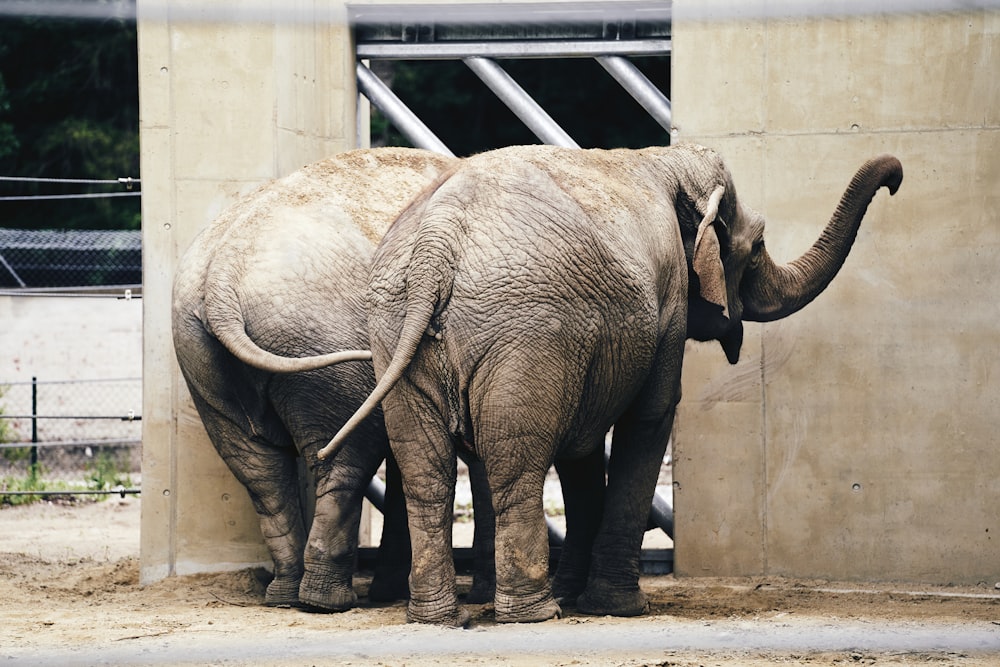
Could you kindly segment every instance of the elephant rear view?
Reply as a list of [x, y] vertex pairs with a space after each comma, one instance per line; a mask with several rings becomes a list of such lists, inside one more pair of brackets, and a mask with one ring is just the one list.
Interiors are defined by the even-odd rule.
[[[413, 548], [409, 618], [416, 621], [460, 625], [469, 617], [458, 608], [449, 545], [455, 450], [469, 449], [484, 462], [496, 509], [496, 620], [538, 622], [561, 614], [559, 600], [585, 613], [629, 616], [643, 613], [649, 605], [638, 584], [641, 541], [680, 393], [680, 375], [685, 339], [718, 340], [732, 364], [739, 360], [743, 320], [767, 320], [790, 315], [819, 295], [842, 266], [869, 203], [879, 187], [898, 188], [903, 174], [897, 159], [884, 155], [866, 162], [855, 175], [820, 239], [799, 259], [783, 267], [773, 263], [763, 246], [764, 218], [738, 200], [731, 177], [720, 156], [706, 147], [685, 144], [636, 150], [577, 150], [543, 146], [510, 147], [467, 158], [448, 179], [424, 192], [391, 226], [374, 257], [369, 283], [368, 324], [378, 387], [320, 455], [330, 455], [365, 414], [381, 402], [392, 449], [402, 470]], [[566, 502], [567, 534], [554, 582], [548, 581], [548, 543], [542, 503], [544, 475], [555, 462]], [[615, 426], [605, 488], [603, 456], [605, 433]]]
[[[362, 424], [337, 461], [318, 461], [315, 451], [344, 423], [374, 386], [363, 299], [370, 259], [386, 228], [412, 197], [455, 163], [453, 159], [414, 149], [386, 148], [352, 151], [307, 166], [286, 177], [264, 185], [228, 209], [194, 240], [177, 269], [173, 295], [173, 338], [178, 362], [193, 400], [214, 447], [249, 493], [276, 571], [264, 601], [273, 606], [305, 606], [328, 610], [347, 609], [356, 602], [352, 579], [363, 492], [389, 450], [380, 414]], [[408, 595], [409, 545], [398, 475], [390, 461], [382, 549], [370, 597], [392, 599]], [[303, 456], [316, 484], [315, 516], [307, 534], [300, 506], [297, 457]], [[345, 359], [354, 361], [329, 367], [324, 364]], [[365, 352], [324, 354], [339, 349]], [[318, 355], [319, 362], [299, 359]]]

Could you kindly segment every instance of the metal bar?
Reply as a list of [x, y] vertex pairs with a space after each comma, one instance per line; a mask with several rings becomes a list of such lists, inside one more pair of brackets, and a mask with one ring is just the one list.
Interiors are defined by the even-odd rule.
[[[104, 416], [100, 415], [40, 415], [36, 414], [26, 415], [5, 415], [0, 415], [0, 419], [30, 419], [34, 420], [45, 419], [65, 419], [88, 420], [108, 420], [131, 421], [141, 421], [141, 417], [133, 414]], [[35, 423], [33, 421], [33, 439], [36, 434]]]
[[0, 449], [8, 449], [28, 447], [32, 446], [43, 447], [82, 447], [86, 446], [95, 447], [118, 446], [136, 446], [141, 445], [141, 440], [125, 440], [116, 439], [112, 440], [88, 440], [54, 441], [32, 443], [28, 441], [10, 442], [0, 443]]
[[[385, 492], [385, 485], [379, 477], [374, 476], [366, 489], [365, 496], [378, 511], [384, 512]], [[558, 526], [552, 521], [550, 517], [546, 516], [546, 521], [548, 532], [550, 545], [560, 545], [564, 542], [565, 536]]]
[[110, 490], [73, 490], [51, 491], [0, 491], [0, 496], [56, 496], [79, 495], [104, 495], [119, 494], [124, 498], [126, 494], [141, 494], [141, 489], [128, 489], [121, 488]]
[[32, 412], [31, 425], [31, 438], [33, 445], [30, 451], [30, 465], [34, 468], [38, 463], [38, 454], [37, 445], [38, 439], [37, 418], [34, 416], [37, 412], [37, 377], [32, 375], [31, 411]]
[[[654, 495], [650, 511], [649, 521], [673, 539], [673, 514], [671, 502], [662, 497], [658, 492], [654, 491]], [[605, 466], [609, 461], [611, 453], [611, 446], [610, 442], [606, 442], [605, 447], [604, 456]]]
[[505, 58], [569, 58], [609, 56], [663, 56], [672, 53], [672, 39], [647, 39], [649, 40], [528, 41], [425, 43], [359, 43], [356, 47], [357, 57], [363, 59], [432, 60], [448, 60], [468, 57]]
[[373, 476], [366, 489], [365, 496], [378, 511], [384, 512], [384, 505], [386, 488], [384, 483], [378, 476]]
[[0, 385], [7, 386], [22, 386], [31, 384], [44, 385], [84, 384], [99, 384], [118, 382], [141, 382], [142, 378], [110, 378], [106, 379], [91, 379], [69, 380], [31, 381], [22, 381], [0, 382]]
[[672, 109], [670, 101], [635, 65], [626, 59], [619, 56], [600, 56], [596, 59], [611, 75], [665, 130], [670, 131], [672, 126]]
[[455, 156], [447, 147], [372, 71], [362, 63], [358, 62], [356, 68], [357, 83], [360, 91], [377, 108], [417, 147], [433, 151], [450, 156]]
[[15, 279], [19, 286], [23, 288], [28, 286], [21, 278], [14, 269], [4, 257], [2, 253], [0, 253], [0, 265], [9, 272], [11, 276]]
[[[640, 554], [639, 565], [641, 574], [648, 575], [657, 575], [668, 574], [673, 571], [673, 563], [674, 549], [643, 549]], [[456, 566], [456, 570], [460, 573], [470, 573], [474, 570], [475, 554], [471, 547], [455, 547], [453, 551], [453, 556]], [[370, 570], [375, 568], [378, 556], [378, 547], [359, 547], [357, 551], [358, 555], [358, 568], [362, 570]], [[561, 556], [561, 546], [551, 545], [550, 550], [550, 569], [554, 570], [556, 564]]]
[[674, 521], [672, 507], [670, 503], [662, 496], [657, 491], [654, 495], [650, 513], [650, 520], [667, 535], [673, 539], [674, 529]]
[[548, 144], [572, 148], [579, 148], [578, 144], [534, 101], [520, 85], [492, 60], [479, 57], [463, 58], [463, 62], [498, 96], [539, 139]]
[[[93, 287], [75, 288], [71, 287], [49, 288], [30, 287], [26, 286], [22, 289], [0, 289], [0, 296], [25, 297], [90, 298], [113, 298], [121, 300], [141, 299], [141, 294], [133, 293], [130, 298], [119, 294], [103, 292], [110, 287]], [[135, 285], [128, 289], [141, 291], [142, 285]], [[94, 290], [101, 290], [103, 293], [93, 293]]]

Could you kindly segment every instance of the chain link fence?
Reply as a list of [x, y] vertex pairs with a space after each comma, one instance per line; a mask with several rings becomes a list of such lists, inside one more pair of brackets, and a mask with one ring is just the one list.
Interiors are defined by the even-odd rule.
[[128, 230], [107, 231], [103, 230], [28, 230], [0, 228], [0, 289], [17, 288], [47, 288], [136, 285], [141, 284], [141, 232]]
[[0, 503], [15, 504], [28, 498], [47, 495], [134, 494], [139, 492], [141, 453], [141, 378], [94, 380], [45, 380], [36, 378], [29, 382], [0, 383]]

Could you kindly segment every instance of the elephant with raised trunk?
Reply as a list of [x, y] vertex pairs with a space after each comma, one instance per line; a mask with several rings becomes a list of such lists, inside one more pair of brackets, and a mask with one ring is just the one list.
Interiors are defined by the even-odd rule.
[[[637, 615], [649, 607], [638, 583], [641, 542], [680, 392], [681, 366], [685, 339], [718, 340], [732, 364], [739, 358], [743, 320], [766, 321], [791, 315], [819, 295], [843, 265], [871, 199], [882, 185], [894, 193], [902, 181], [902, 165], [890, 155], [869, 160], [857, 171], [820, 238], [797, 261], [776, 266], [764, 247], [764, 219], [738, 199], [730, 173], [719, 155], [706, 147], [683, 144], [637, 150], [577, 150], [543, 146], [510, 147], [468, 158], [447, 178], [422, 193], [391, 226], [375, 254], [369, 281], [368, 312], [369, 335], [378, 384], [371, 397], [319, 455], [333, 455], [357, 422], [381, 403], [393, 451], [401, 468], [413, 548], [408, 617], [413, 621], [461, 625], [469, 618], [458, 606], [449, 549], [455, 450], [471, 449], [485, 464], [496, 515], [496, 620], [541, 621], [561, 614], [559, 600], [589, 614]], [[568, 526], [559, 567], [550, 585], [542, 493], [545, 474], [554, 461], [562, 482]], [[605, 486], [602, 443], [611, 425], [615, 427]]]
[[[173, 296], [173, 339], [179, 365], [213, 445], [250, 496], [274, 565], [274, 578], [266, 590], [265, 604], [342, 611], [357, 601], [352, 584], [362, 499], [368, 484], [390, 450], [380, 413], [360, 424], [336, 461], [320, 461], [315, 453], [351, 415], [376, 384], [369, 354], [339, 353], [306, 360], [298, 359], [331, 349], [368, 349], [364, 296], [370, 257], [386, 228], [414, 195], [454, 164], [456, 160], [419, 150], [388, 148], [347, 152], [305, 167], [284, 178], [266, 184], [224, 212], [191, 243], [176, 272]], [[369, 592], [372, 599], [398, 599], [406, 597], [410, 550], [402, 492], [393, 460], [387, 466], [385, 521], [377, 569]], [[299, 493], [297, 456], [303, 456], [316, 483], [315, 514], [307, 534]], [[343, 359], [362, 361], [326, 367], [326, 363]]]

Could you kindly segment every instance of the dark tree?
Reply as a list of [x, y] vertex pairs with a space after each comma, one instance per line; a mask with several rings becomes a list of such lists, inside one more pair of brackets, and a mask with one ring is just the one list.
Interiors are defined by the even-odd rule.
[[[135, 22], [118, 19], [63, 19], [25, 17], [0, 19], [0, 176], [104, 180], [139, 176], [137, 42]], [[21, 201], [0, 201], [0, 227], [28, 228], [139, 229], [140, 207], [138, 196], [113, 198]], [[122, 187], [79, 184], [31, 184], [0, 182], [0, 196], [94, 192], [122, 192]]]

